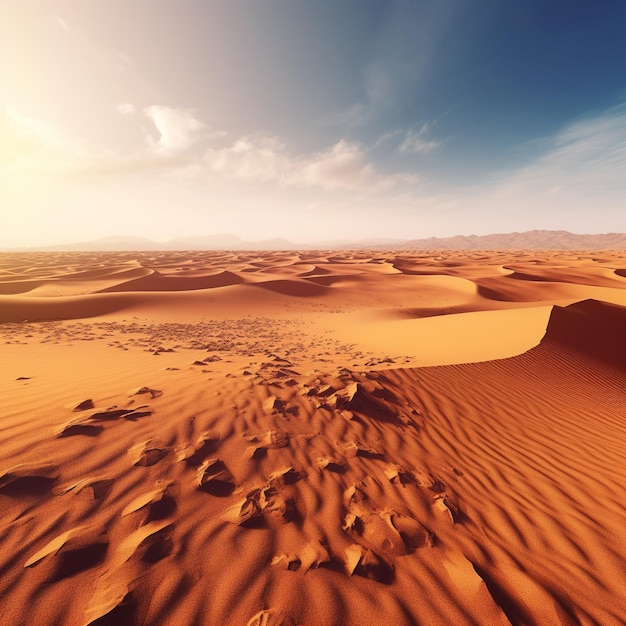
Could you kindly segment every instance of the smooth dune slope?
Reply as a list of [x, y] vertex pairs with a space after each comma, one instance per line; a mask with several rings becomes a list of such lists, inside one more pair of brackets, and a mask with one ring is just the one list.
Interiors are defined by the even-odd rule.
[[[626, 265], [624, 253], [544, 253], [313, 253], [200, 253], [22, 254], [0, 256], [0, 398], [0, 525], [0, 622], [10, 624], [410, 624], [625, 624], [626, 382], [626, 280], [617, 272]], [[40, 296], [10, 286], [37, 281]]]

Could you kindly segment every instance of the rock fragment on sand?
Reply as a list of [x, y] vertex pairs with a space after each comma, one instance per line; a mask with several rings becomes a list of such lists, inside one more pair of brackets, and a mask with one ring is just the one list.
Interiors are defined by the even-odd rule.
[[265, 412], [271, 414], [271, 413], [280, 412], [284, 411], [286, 404], [287, 403], [272, 395], [263, 402], [263, 408]]
[[89, 418], [90, 421], [98, 422], [105, 421], [113, 421], [118, 419], [132, 412], [136, 409], [121, 409], [116, 407], [112, 407], [107, 409], [95, 412]]
[[416, 480], [411, 471], [410, 471], [405, 468], [395, 465], [397, 466], [390, 466], [385, 469], [384, 473], [387, 478], [391, 483], [403, 485], [416, 482]]
[[281, 555], [274, 556], [270, 564], [281, 569], [292, 571], [297, 571], [302, 564], [300, 558], [294, 555], [281, 554]]
[[73, 409], [73, 411], [82, 411], [92, 409], [94, 408], [94, 404], [93, 400], [90, 398], [84, 400], [76, 405]]
[[438, 512], [446, 517], [450, 522], [455, 523], [460, 520], [460, 511], [450, 500], [448, 496], [442, 495], [438, 495], [434, 497], [433, 508]]
[[136, 466], [148, 467], [154, 465], [163, 459], [168, 454], [169, 450], [168, 448], [157, 444], [154, 440], [148, 440], [137, 444], [129, 450], [129, 454], [132, 464]]
[[293, 467], [289, 466], [275, 471], [270, 474], [269, 484], [275, 486], [282, 486], [295, 483], [302, 478], [302, 474]]
[[141, 406], [137, 407], [125, 414], [121, 417], [126, 420], [134, 421], [140, 418], [145, 417], [152, 415], [152, 411], [146, 404]]
[[267, 521], [283, 524], [290, 522], [293, 518], [295, 513], [295, 498], [286, 496], [278, 489], [270, 485], [260, 489], [259, 498], [259, 507]]
[[224, 521], [244, 527], [253, 525], [262, 518], [262, 513], [258, 503], [259, 490], [254, 490], [241, 500], [226, 509], [222, 516]]
[[317, 457], [316, 462], [317, 466], [321, 469], [337, 473], [341, 473], [345, 471], [346, 467], [345, 460], [327, 456]]
[[376, 458], [382, 458], [383, 454], [380, 450], [372, 446], [359, 441], [349, 441], [344, 445], [344, 449], [346, 456], [353, 457]]
[[305, 571], [316, 568], [331, 562], [331, 558], [330, 553], [327, 547], [323, 545], [318, 541], [313, 540], [304, 546], [298, 555], [303, 569]]
[[351, 576], [356, 574], [366, 578], [380, 582], [389, 582], [393, 575], [393, 568], [379, 557], [376, 553], [362, 545], [354, 543], [349, 546], [345, 549], [345, 556], [344, 565], [346, 573]]
[[200, 465], [204, 460], [207, 455], [215, 450], [220, 440], [220, 435], [213, 431], [208, 431], [202, 433], [194, 443], [186, 443], [181, 445], [176, 448], [176, 461], [184, 461], [191, 465]]
[[363, 549], [361, 545], [356, 544], [352, 544], [345, 548], [345, 560], [344, 564], [346, 573], [350, 576], [353, 575], [361, 560], [363, 555]]
[[231, 494], [235, 487], [235, 479], [222, 460], [217, 458], [205, 461], [198, 469], [197, 474], [197, 482], [199, 489], [215, 496], [225, 496]]
[[86, 420], [72, 420], [63, 424], [54, 431], [55, 437], [60, 438], [79, 435], [83, 435], [91, 437], [98, 435], [103, 431], [104, 427], [100, 424], [93, 424]]
[[144, 386], [138, 388], [131, 391], [129, 396], [140, 395], [149, 395], [153, 399], [157, 398], [163, 395], [162, 391], [154, 389]]
[[434, 534], [417, 520], [409, 515], [401, 513], [391, 508], [378, 509], [370, 499], [362, 486], [351, 485], [344, 493], [344, 505], [347, 510], [342, 527], [342, 529], [353, 537], [359, 543], [363, 542], [379, 551], [388, 555], [399, 556], [408, 554], [419, 548], [434, 546]]
[[289, 489], [285, 490], [285, 486], [292, 484], [301, 478], [301, 474], [292, 467], [288, 467], [272, 473], [267, 483], [249, 491], [245, 497], [232, 506], [227, 508], [222, 517], [225, 521], [242, 526], [254, 526], [264, 521], [272, 525], [290, 523], [295, 517], [297, 512], [295, 496], [290, 493]]
[[248, 441], [256, 445], [250, 447], [254, 449], [251, 451], [253, 456], [258, 449], [277, 449], [286, 447], [289, 443], [290, 436], [287, 432], [278, 430], [272, 430], [262, 435], [256, 435], [245, 437]]

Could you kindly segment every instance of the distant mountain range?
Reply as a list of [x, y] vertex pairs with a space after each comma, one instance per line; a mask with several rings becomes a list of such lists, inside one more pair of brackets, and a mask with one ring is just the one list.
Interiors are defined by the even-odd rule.
[[433, 238], [412, 240], [403, 244], [403, 248], [427, 250], [549, 250], [626, 250], [626, 233], [588, 234], [576, 234], [561, 230], [556, 231], [548, 230], [534, 230], [519, 233], [493, 234], [479, 236], [473, 235], [465, 236], [461, 235], [444, 238]]
[[231, 234], [220, 234], [177, 238], [164, 242], [156, 242], [145, 238], [128, 236], [114, 236], [91, 241], [60, 245], [13, 249], [9, 251], [157, 251], [190, 250], [257, 250], [261, 251], [278, 250], [350, 249], [407, 250], [626, 250], [626, 233], [588, 234], [576, 234], [565, 231], [534, 230], [525, 232], [482, 235], [460, 235], [442, 238], [435, 237], [409, 240], [397, 239], [336, 240], [307, 244], [296, 243], [280, 238], [252, 241], [248, 241]]

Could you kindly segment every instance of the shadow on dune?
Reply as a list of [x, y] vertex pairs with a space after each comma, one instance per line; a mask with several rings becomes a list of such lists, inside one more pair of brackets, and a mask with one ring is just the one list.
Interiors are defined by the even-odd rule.
[[250, 286], [267, 290], [289, 296], [300, 297], [313, 297], [322, 295], [327, 292], [328, 287], [323, 286], [302, 280], [273, 280], [251, 284]]
[[39, 287], [45, 283], [45, 281], [36, 281], [20, 281], [4, 282], [0, 283], [0, 295], [14, 295], [27, 293]]
[[244, 279], [235, 273], [227, 271], [208, 276], [191, 277], [179, 276], [171, 277], [165, 276], [155, 271], [154, 273], [110, 287], [101, 290], [97, 293], [152, 291], [156, 292], [163, 291], [187, 291], [208, 289], [239, 284], [245, 283]]
[[613, 366], [626, 367], [626, 307], [590, 299], [564, 307], [554, 306], [548, 324], [546, 332], [542, 343], [552, 342], [580, 352]]
[[103, 295], [73, 296], [53, 298], [16, 297], [16, 298], [0, 296], [0, 323], [31, 321], [29, 322], [89, 318], [121, 311], [134, 305], [136, 298], [132, 298], [129, 294], [104, 294]]

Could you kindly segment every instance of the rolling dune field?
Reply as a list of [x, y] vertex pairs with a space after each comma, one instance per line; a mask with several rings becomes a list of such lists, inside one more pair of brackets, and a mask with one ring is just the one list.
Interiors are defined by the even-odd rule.
[[274, 625], [413, 624], [618, 625], [626, 622], [626, 253], [622, 252], [472, 252], [64, 252], [0, 253], [0, 624], [20, 625]]

